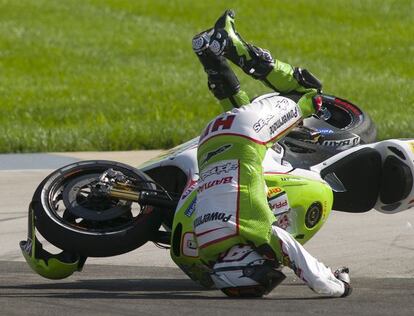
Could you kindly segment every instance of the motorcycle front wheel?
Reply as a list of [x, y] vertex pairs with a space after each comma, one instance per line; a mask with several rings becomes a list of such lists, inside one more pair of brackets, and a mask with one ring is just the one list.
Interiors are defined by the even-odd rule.
[[162, 217], [158, 210], [154, 207], [103, 195], [96, 188], [100, 176], [108, 169], [119, 171], [133, 180], [136, 186], [143, 190], [154, 190], [155, 186], [153, 181], [142, 172], [125, 164], [109, 161], [84, 161], [68, 165], [55, 171], [42, 181], [35, 192], [31, 204], [35, 214], [35, 225], [37, 229], [45, 239], [58, 248], [87, 257], [103, 257], [117, 255], [128, 252], [141, 246], [154, 236], [161, 224]]

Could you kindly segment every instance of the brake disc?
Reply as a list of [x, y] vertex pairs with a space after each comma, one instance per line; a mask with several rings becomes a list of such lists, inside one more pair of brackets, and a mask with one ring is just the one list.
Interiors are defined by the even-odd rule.
[[106, 221], [118, 218], [131, 210], [131, 202], [116, 200], [105, 195], [104, 192], [99, 191], [96, 185], [98, 182], [101, 174], [88, 174], [76, 178], [68, 183], [63, 190], [62, 195], [62, 199], [67, 211], [74, 215], [75, 217], [93, 221]]

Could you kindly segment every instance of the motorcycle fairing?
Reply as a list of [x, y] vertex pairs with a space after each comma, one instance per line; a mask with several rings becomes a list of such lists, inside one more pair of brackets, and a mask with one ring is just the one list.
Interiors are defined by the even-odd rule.
[[84, 257], [64, 251], [58, 254], [52, 254], [45, 250], [40, 242], [36, 237], [35, 218], [33, 208], [29, 204], [28, 233], [28, 237], [27, 241], [20, 241], [20, 247], [23, 255], [30, 268], [40, 275], [49, 279], [63, 279], [71, 275], [76, 271], [81, 271], [86, 260]]
[[199, 140], [199, 136], [190, 140], [183, 144], [179, 145], [156, 157], [138, 166], [139, 169], [145, 172], [149, 170], [165, 166], [174, 166], [179, 168], [187, 174], [194, 174], [198, 173], [197, 158], [197, 148]]
[[[178, 146], [155, 158], [139, 166], [138, 168], [149, 175], [153, 180], [162, 185], [168, 190], [181, 193], [187, 186], [172, 189], [168, 187], [172, 178], [181, 178], [181, 174], [186, 177], [185, 184], [197, 178], [198, 174], [197, 155], [197, 147], [199, 138], [198, 137]], [[273, 147], [268, 149], [263, 162], [262, 165], [265, 172], [271, 172], [286, 173], [294, 170], [290, 163], [283, 159], [284, 153], [284, 148], [276, 143]], [[174, 167], [178, 171], [172, 171]], [[167, 176], [167, 180], [163, 178]], [[165, 169], [170, 167], [170, 170]]]
[[311, 168], [311, 170], [321, 173], [322, 179], [329, 175], [335, 174], [345, 187], [346, 191], [335, 193], [334, 209], [349, 212], [365, 212], [373, 208], [380, 212], [389, 214], [401, 212], [414, 206], [414, 188], [413, 184], [414, 166], [414, 140], [393, 139], [365, 145], [350, 149], [340, 153]]
[[374, 208], [383, 213], [397, 213], [405, 210], [414, 207], [414, 188], [413, 184], [414, 166], [414, 140], [388, 140], [379, 143], [373, 144], [375, 149], [381, 154], [383, 165], [381, 177], [381, 185], [377, 202]]
[[181, 200], [174, 217], [174, 220], [172, 229], [172, 233], [170, 253], [172, 259], [180, 268], [184, 272], [193, 280], [204, 287], [209, 288], [214, 284], [210, 276], [210, 271], [205, 263], [201, 261], [198, 255], [198, 245], [195, 236], [193, 225], [195, 218], [195, 207], [197, 194], [196, 187], [189, 186], [193, 189]]

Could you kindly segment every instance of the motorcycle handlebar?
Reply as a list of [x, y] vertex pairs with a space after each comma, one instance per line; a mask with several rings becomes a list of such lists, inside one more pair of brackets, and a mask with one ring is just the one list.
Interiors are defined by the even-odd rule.
[[178, 204], [178, 200], [170, 198], [170, 197], [159, 194], [154, 195], [148, 192], [144, 191], [143, 191], [139, 193], [138, 202], [143, 204], [145, 205], [149, 205], [166, 208], [170, 208], [174, 209], [176, 208]]

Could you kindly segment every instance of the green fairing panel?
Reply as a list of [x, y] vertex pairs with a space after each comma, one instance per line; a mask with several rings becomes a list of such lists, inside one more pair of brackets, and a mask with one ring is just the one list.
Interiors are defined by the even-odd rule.
[[68, 253], [63, 252], [59, 254], [52, 254], [42, 248], [42, 244], [37, 240], [36, 235], [35, 220], [34, 211], [31, 204], [29, 207], [29, 229], [27, 241], [20, 241], [20, 247], [23, 255], [26, 261], [33, 271], [46, 278], [51, 279], [63, 279], [71, 275], [76, 271], [81, 271], [84, 261], [82, 264], [79, 255], [71, 255]]
[[[327, 184], [323, 182], [287, 174], [265, 174], [266, 183], [269, 189], [269, 196], [273, 195], [279, 197], [283, 195], [287, 197], [288, 209], [275, 216], [275, 221], [280, 225], [283, 221], [284, 228], [302, 244], [306, 243], [322, 226], [326, 221], [330, 213], [333, 201], [333, 196], [332, 191]], [[177, 211], [174, 218], [172, 236], [171, 256], [173, 260], [191, 279], [208, 288], [213, 285], [208, 266], [203, 263], [198, 256], [198, 249], [193, 230], [193, 223], [195, 216], [196, 190], [194, 190], [185, 199]]]
[[198, 248], [193, 229], [193, 223], [195, 216], [196, 190], [193, 190], [190, 195], [186, 197], [185, 202], [177, 210], [174, 218], [170, 253], [173, 260], [190, 278], [205, 287], [209, 288], [213, 285], [208, 268], [200, 259], [198, 255]]
[[304, 244], [315, 235], [326, 221], [330, 214], [333, 202], [333, 194], [331, 188], [324, 182], [288, 174], [265, 174], [265, 180], [270, 192], [275, 188], [280, 188], [281, 191], [286, 192], [288, 202], [290, 210], [286, 214], [281, 214], [275, 218], [279, 222], [282, 216], [287, 218], [288, 223], [285, 228], [299, 243]]

